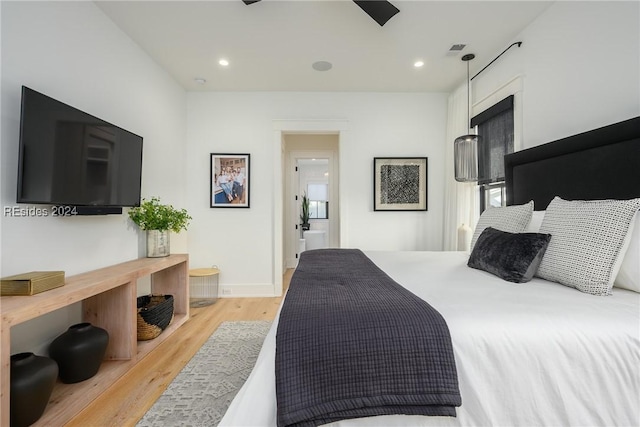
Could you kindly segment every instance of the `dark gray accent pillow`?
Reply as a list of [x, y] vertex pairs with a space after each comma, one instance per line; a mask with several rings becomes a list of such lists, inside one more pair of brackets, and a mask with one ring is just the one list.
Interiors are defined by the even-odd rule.
[[518, 283], [524, 283], [531, 280], [538, 268], [551, 238], [551, 234], [533, 233], [511, 233], [498, 230], [488, 226], [480, 235], [472, 251], [467, 265], [472, 268], [483, 270], [495, 275], [507, 281]]

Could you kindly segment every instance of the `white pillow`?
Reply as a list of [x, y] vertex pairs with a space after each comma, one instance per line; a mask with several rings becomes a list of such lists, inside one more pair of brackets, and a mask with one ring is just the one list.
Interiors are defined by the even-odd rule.
[[632, 220], [640, 207], [640, 199], [620, 200], [567, 201], [556, 196], [548, 206], [539, 232], [553, 235], [537, 272], [537, 276], [575, 288], [583, 292], [595, 295], [609, 295], [624, 255], [624, 246]]
[[640, 213], [636, 213], [635, 218], [630, 227], [629, 233], [629, 243], [619, 271], [614, 282], [614, 287], [627, 289], [640, 293]]
[[544, 217], [545, 211], [534, 211], [533, 210], [531, 219], [529, 224], [525, 232], [530, 233], [538, 233]]
[[484, 229], [488, 227], [492, 227], [499, 230], [512, 233], [521, 233], [525, 231], [530, 221], [534, 205], [534, 201], [521, 205], [515, 205], [504, 207], [489, 207], [482, 213], [475, 228], [471, 243], [470, 250], [472, 251], [478, 238]]

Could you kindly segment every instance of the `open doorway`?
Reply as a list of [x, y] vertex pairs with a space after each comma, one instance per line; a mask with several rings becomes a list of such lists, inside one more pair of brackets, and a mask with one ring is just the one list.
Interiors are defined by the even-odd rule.
[[[291, 201], [286, 189], [288, 184], [287, 163], [285, 152], [285, 136], [297, 134], [316, 135], [335, 135], [340, 147], [345, 147], [349, 145], [349, 121], [342, 119], [314, 119], [310, 120], [273, 120], [272, 158], [274, 186], [273, 193], [274, 208], [272, 221], [273, 239], [273, 266], [272, 275], [274, 296], [282, 296], [283, 286], [283, 273], [285, 269], [285, 224], [288, 211], [286, 207]], [[349, 243], [344, 227], [340, 225], [335, 229], [338, 236], [338, 245], [348, 247]], [[344, 203], [334, 203], [332, 209], [336, 208], [336, 213], [333, 217], [337, 219], [344, 218]], [[335, 173], [332, 181], [334, 185], [339, 186], [338, 166], [339, 152], [336, 147], [335, 162]], [[335, 202], [340, 202], [342, 196], [338, 196]]]
[[[338, 156], [339, 137], [338, 133], [322, 134], [287, 133], [283, 136], [285, 157], [283, 175], [285, 179], [284, 197], [283, 240], [284, 269], [296, 267], [299, 255], [305, 250], [329, 247], [340, 247], [339, 177]], [[306, 195], [309, 201], [309, 228], [305, 231], [301, 225], [302, 195]]]

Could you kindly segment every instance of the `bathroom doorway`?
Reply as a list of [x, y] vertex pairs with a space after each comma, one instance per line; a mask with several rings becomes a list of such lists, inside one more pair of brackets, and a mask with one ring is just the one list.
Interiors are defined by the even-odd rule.
[[[340, 246], [339, 175], [338, 159], [339, 137], [338, 133], [320, 134], [288, 133], [283, 136], [285, 161], [283, 174], [285, 178], [284, 205], [283, 243], [285, 268], [295, 268], [300, 254], [305, 250]], [[309, 230], [302, 230], [301, 220], [302, 200], [303, 194], [309, 198]]]

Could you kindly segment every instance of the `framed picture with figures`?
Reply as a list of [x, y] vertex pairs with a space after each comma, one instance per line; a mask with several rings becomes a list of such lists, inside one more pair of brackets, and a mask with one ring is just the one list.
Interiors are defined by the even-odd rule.
[[210, 153], [210, 208], [250, 208], [250, 154], [228, 154]]

